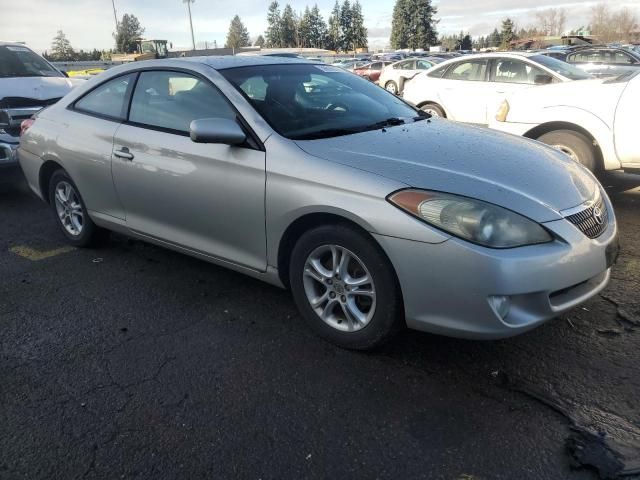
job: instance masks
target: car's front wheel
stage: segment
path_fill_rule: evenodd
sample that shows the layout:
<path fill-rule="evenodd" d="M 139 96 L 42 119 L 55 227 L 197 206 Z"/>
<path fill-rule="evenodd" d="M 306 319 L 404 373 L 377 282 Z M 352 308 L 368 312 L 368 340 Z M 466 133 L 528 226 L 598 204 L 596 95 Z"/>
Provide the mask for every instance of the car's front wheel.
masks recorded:
<path fill-rule="evenodd" d="M 384 254 L 371 238 L 354 228 L 343 225 L 328 225 L 315 228 L 303 234 L 293 249 L 290 265 L 289 279 L 294 299 L 303 317 L 316 333 L 328 340 L 344 348 L 364 350 L 376 347 L 388 340 L 404 324 L 401 295 L 393 268 Z"/>
<path fill-rule="evenodd" d="M 105 232 L 92 221 L 87 212 L 86 207 L 77 187 L 65 171 L 61 169 L 52 174 L 49 184 L 49 200 L 57 223 L 68 242 L 77 247 L 85 247 L 93 245 L 104 237 Z"/>
<path fill-rule="evenodd" d="M 577 162 L 582 164 L 592 172 L 596 171 L 597 164 L 595 151 L 593 143 L 584 135 L 578 132 L 571 130 L 557 130 L 545 134 L 539 137 L 537 140 L 551 146 L 561 151 Z"/>

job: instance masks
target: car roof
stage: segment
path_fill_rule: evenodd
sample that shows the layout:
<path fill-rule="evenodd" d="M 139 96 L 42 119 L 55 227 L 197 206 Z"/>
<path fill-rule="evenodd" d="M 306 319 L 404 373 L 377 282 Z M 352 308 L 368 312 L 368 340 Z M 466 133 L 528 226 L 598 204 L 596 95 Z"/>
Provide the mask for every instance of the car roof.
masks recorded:
<path fill-rule="evenodd" d="M 187 57 L 182 57 L 174 60 L 190 61 L 205 64 L 216 70 L 221 70 L 242 67 L 270 65 L 305 64 L 317 65 L 317 62 L 313 62 L 303 58 L 297 58 L 260 55 L 228 56 L 209 56 Z M 174 59 L 167 59 L 166 61 L 170 61 Z"/>
<path fill-rule="evenodd" d="M 29 48 L 26 44 L 19 42 L 1 41 L 0 42 L 0 46 L 19 46 Z"/>

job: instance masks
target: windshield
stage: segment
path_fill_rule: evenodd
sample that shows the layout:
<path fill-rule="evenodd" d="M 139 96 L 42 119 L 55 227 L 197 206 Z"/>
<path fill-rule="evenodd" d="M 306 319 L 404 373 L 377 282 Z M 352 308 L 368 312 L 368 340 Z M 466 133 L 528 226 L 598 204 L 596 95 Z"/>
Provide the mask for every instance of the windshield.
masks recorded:
<path fill-rule="evenodd" d="M 591 79 L 595 77 L 578 68 L 563 61 L 544 55 L 536 55 L 529 58 L 534 61 L 552 70 L 558 74 L 572 80 L 576 80 Z"/>
<path fill-rule="evenodd" d="M 245 67 L 221 70 L 221 74 L 241 92 L 276 131 L 287 138 L 300 140 L 333 137 L 420 120 L 420 112 L 392 94 L 369 82 L 338 67 L 323 65 L 294 64 Z"/>
<path fill-rule="evenodd" d="M 64 76 L 41 57 L 26 47 L 20 46 L 9 45 L 5 46 L 0 46 L 0 77 L 38 77 L 45 76 L 57 77 Z"/>

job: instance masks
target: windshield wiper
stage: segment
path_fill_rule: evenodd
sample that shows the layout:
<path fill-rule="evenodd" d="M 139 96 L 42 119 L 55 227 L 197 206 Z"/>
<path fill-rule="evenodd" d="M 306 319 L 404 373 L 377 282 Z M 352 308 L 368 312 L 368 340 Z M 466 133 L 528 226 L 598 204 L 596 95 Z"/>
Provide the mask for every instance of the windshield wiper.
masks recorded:
<path fill-rule="evenodd" d="M 386 119 L 364 127 L 362 127 L 362 131 L 374 130 L 386 127 L 392 126 L 396 126 L 400 125 L 405 124 L 405 120 L 401 118 L 397 117 L 391 117 Z"/>
<path fill-rule="evenodd" d="M 387 127 L 401 125 L 405 124 L 405 120 L 397 117 L 393 117 L 368 125 L 349 128 L 337 128 L 325 129 L 304 134 L 298 136 L 290 137 L 294 140 L 309 140 L 333 137 L 342 136 L 376 130 Z"/>
<path fill-rule="evenodd" d="M 362 132 L 363 130 L 360 128 L 332 128 L 330 129 L 325 129 L 304 134 L 297 136 L 290 137 L 291 139 L 296 140 L 310 140 L 326 138 L 348 135 Z"/>

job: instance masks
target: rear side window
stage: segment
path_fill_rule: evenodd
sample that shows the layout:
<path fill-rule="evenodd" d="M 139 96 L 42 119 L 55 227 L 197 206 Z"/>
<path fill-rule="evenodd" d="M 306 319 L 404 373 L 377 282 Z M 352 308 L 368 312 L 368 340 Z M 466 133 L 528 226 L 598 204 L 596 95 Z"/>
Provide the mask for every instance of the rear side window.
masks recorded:
<path fill-rule="evenodd" d="M 87 94 L 75 103 L 75 109 L 80 111 L 122 120 L 126 118 L 126 113 L 128 93 L 135 74 L 129 74 L 108 81 L 99 86 Z"/>
<path fill-rule="evenodd" d="M 208 82 L 191 75 L 179 72 L 163 71 L 148 71 L 140 74 L 133 96 L 129 117 L 130 121 L 138 124 L 181 132 L 188 132 L 192 120 L 207 118 L 224 118 L 233 119 L 237 116 L 232 108 L 220 92 Z"/>
<path fill-rule="evenodd" d="M 416 63 L 416 69 L 421 70 L 426 70 L 432 67 L 433 65 L 429 62 L 425 60 L 418 60 Z"/>
<path fill-rule="evenodd" d="M 485 81 L 486 77 L 487 64 L 487 60 L 477 60 L 473 61 L 461 62 L 450 67 L 444 77 L 447 79 L 469 81 Z"/>
<path fill-rule="evenodd" d="M 518 60 L 508 59 L 499 59 L 495 64 L 494 82 L 528 84 L 534 85 L 537 76 L 549 76 L 546 72 L 534 66 Z"/>

